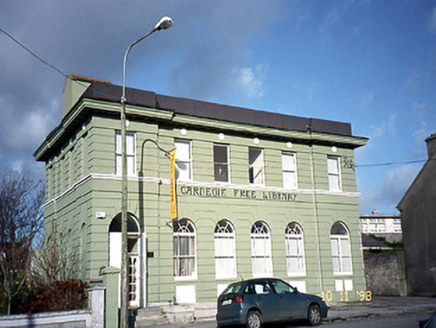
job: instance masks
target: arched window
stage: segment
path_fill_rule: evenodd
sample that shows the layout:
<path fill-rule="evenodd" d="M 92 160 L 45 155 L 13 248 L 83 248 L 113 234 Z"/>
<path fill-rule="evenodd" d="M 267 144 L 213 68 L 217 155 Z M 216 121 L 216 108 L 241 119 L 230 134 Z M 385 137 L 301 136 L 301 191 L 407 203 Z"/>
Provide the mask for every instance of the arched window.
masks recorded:
<path fill-rule="evenodd" d="M 341 222 L 337 222 L 332 226 L 330 235 L 333 266 L 333 270 L 334 274 L 352 274 L 352 264 L 349 233 L 345 225 Z"/>
<path fill-rule="evenodd" d="M 285 232 L 286 254 L 287 270 L 288 276 L 301 276 L 306 274 L 304 252 L 304 245 L 303 232 L 301 227 L 297 222 L 292 222 L 288 224 Z"/>
<path fill-rule="evenodd" d="M 259 222 L 254 223 L 251 230 L 251 239 L 252 261 L 252 272 L 254 277 L 272 276 L 272 262 L 271 249 L 270 230 L 266 223 L 261 221 L 257 221 Z"/>
<path fill-rule="evenodd" d="M 173 227 L 174 258 L 174 275 L 177 277 L 196 277 L 196 234 L 195 227 L 191 221 L 186 219 L 181 219 L 174 222 Z"/>
<path fill-rule="evenodd" d="M 236 267 L 235 244 L 235 231 L 233 226 L 230 221 L 226 220 L 222 220 L 217 223 L 215 228 L 214 235 L 215 255 L 216 277 L 217 279 L 234 278 L 236 277 Z"/>

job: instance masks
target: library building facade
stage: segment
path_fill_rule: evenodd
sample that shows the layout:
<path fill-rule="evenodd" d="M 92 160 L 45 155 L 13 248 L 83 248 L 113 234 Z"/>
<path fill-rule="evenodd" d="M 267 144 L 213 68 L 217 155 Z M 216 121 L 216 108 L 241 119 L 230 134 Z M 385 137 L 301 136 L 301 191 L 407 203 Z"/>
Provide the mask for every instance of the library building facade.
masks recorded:
<path fill-rule="evenodd" d="M 126 93 L 128 196 L 128 260 L 129 300 L 131 308 L 143 308 L 161 304 L 194 304 L 216 302 L 217 295 L 231 282 L 254 277 L 278 277 L 297 287 L 299 291 L 323 295 L 328 301 L 357 300 L 366 287 L 364 276 L 354 162 L 354 150 L 366 144 L 367 138 L 353 136 L 350 124 L 319 119 L 305 118 L 161 95 L 152 92 L 128 88 Z M 62 121 L 47 137 L 33 155 L 46 165 L 46 202 L 44 206 L 46 233 L 55 227 L 60 234 L 67 252 L 77 259 L 76 276 L 93 284 L 107 287 L 111 275 L 117 277 L 121 263 L 121 163 L 120 100 L 122 88 L 107 81 L 70 74 L 65 83 Z M 177 205 L 177 219 L 171 217 L 171 187 L 169 151 L 174 149 L 176 153 L 175 165 Z M 116 291 L 106 293 L 107 303 L 117 304 L 118 295 Z"/>

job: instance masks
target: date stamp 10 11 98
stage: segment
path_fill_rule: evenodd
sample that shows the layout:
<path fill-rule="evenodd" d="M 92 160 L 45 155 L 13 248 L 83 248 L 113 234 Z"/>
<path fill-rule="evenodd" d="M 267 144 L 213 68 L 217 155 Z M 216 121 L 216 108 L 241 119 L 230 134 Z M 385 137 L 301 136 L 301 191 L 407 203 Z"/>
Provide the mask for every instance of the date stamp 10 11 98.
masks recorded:
<path fill-rule="evenodd" d="M 345 302 L 355 301 L 366 302 L 371 302 L 372 300 L 372 293 L 371 291 L 363 290 L 349 291 L 345 291 L 335 292 L 329 290 L 327 291 L 322 291 L 322 299 L 326 302 L 330 302 L 334 300 L 336 301 Z"/>

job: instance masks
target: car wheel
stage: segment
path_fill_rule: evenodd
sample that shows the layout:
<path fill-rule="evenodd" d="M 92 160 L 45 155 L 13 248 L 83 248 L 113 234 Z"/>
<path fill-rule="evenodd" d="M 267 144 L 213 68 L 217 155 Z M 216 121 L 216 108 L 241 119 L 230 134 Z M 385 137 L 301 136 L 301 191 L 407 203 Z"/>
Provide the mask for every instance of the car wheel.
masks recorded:
<path fill-rule="evenodd" d="M 320 324 L 321 322 L 321 313 L 319 305 L 313 304 L 309 307 L 308 312 L 307 320 L 310 326 L 315 326 Z"/>
<path fill-rule="evenodd" d="M 262 326 L 262 319 L 261 314 L 257 311 L 250 311 L 247 316 L 246 325 L 247 328 L 261 328 Z"/>

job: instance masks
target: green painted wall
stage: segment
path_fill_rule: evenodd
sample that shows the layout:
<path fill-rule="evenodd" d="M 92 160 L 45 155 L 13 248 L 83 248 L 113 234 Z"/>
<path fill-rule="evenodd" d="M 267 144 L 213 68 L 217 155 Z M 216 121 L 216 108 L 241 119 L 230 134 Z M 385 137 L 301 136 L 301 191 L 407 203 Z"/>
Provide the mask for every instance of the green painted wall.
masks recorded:
<path fill-rule="evenodd" d="M 273 268 L 274 276 L 289 280 L 305 281 L 308 292 L 320 294 L 324 291 L 335 291 L 335 279 L 352 279 L 355 290 L 366 290 L 365 286 L 358 220 L 358 203 L 354 169 L 348 164 L 353 162 L 353 146 L 346 148 L 338 146 L 347 139 L 331 135 L 332 145 L 312 144 L 298 140 L 298 133 L 294 133 L 292 150 L 286 147 L 286 141 L 259 135 L 260 145 L 253 144 L 254 134 L 243 135 L 230 131 L 223 131 L 226 137 L 223 141 L 218 138 L 219 131 L 201 128 L 202 120 L 194 118 L 186 119 L 184 126 L 137 116 L 129 117 L 130 125 L 128 130 L 136 133 L 136 158 L 137 176 L 129 179 L 129 210 L 138 220 L 147 237 L 147 250 L 154 255 L 147 259 L 148 277 L 148 303 L 167 302 L 174 299 L 176 285 L 196 285 L 197 302 L 215 302 L 218 284 L 224 284 L 236 279 L 220 280 L 215 279 L 215 268 L 213 234 L 216 223 L 225 218 L 232 222 L 236 231 L 237 276 L 248 278 L 252 277 L 250 232 L 252 224 L 259 220 L 265 221 L 271 229 Z M 67 243 L 82 258 L 76 272 L 83 279 L 102 279 L 99 274 L 102 267 L 108 265 L 108 229 L 111 221 L 120 211 L 120 178 L 115 176 L 115 131 L 119 129 L 119 118 L 98 114 L 85 120 L 46 165 L 47 193 L 48 202 L 45 208 L 46 228 L 56 219 L 59 231 L 68 236 Z M 178 183 L 178 205 L 179 217 L 192 219 L 197 231 L 197 264 L 198 278 L 194 281 L 176 281 L 173 276 L 173 249 L 169 199 L 169 160 L 148 139 L 155 140 L 163 149 L 173 149 L 175 138 L 192 140 L 193 183 Z M 246 199 L 231 196 L 234 190 L 250 189 L 248 181 L 248 147 L 264 148 L 265 175 L 266 187 L 257 189 L 260 196 L 262 191 L 286 191 L 282 189 L 281 151 L 296 152 L 299 190 L 294 202 L 262 199 Z M 344 222 L 350 232 L 353 266 L 353 276 L 333 276 L 330 241 L 330 230 L 335 221 Z M 286 227 L 292 221 L 298 222 L 303 229 L 307 273 L 305 277 L 287 277 L 284 236 Z M 213 143 L 230 144 L 230 168 L 231 184 L 213 184 Z M 342 163 L 342 193 L 328 193 L 327 155 L 340 156 Z M 179 190 L 184 186 L 205 186 L 226 189 L 229 197 L 221 198 L 183 195 Z M 95 212 L 106 212 L 106 219 L 96 218 Z M 183 126 L 188 132 L 185 137 L 179 132 Z M 334 154 L 330 147 L 335 144 L 339 150 Z M 351 300 L 357 297 L 354 291 L 348 296 Z M 338 300 L 339 294 L 334 292 L 334 298 Z M 256 127 L 243 127 L 249 131 Z"/>

